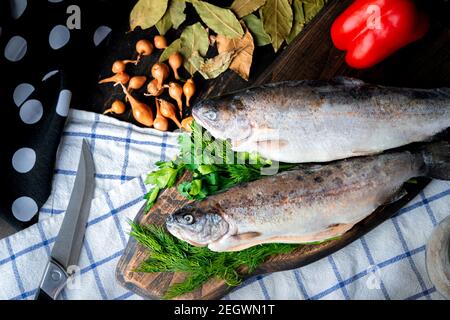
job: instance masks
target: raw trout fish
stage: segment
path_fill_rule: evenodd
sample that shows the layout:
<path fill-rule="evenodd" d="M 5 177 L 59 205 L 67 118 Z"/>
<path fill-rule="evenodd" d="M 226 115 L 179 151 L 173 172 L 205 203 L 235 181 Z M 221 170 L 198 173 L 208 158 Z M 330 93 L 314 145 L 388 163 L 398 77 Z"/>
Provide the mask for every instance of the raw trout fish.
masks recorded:
<path fill-rule="evenodd" d="M 260 244 L 269 243 L 307 243 L 323 241 L 343 234 L 374 211 L 379 206 L 398 200 L 401 195 L 403 183 L 414 177 L 423 176 L 450 180 L 450 146 L 447 142 L 429 144 L 414 152 L 407 151 L 343 160 L 324 165 L 304 165 L 300 168 L 237 186 L 225 192 L 211 196 L 202 201 L 190 203 L 168 216 L 166 226 L 170 233 L 180 239 L 197 246 L 206 246 L 213 251 L 236 251 Z"/>
<path fill-rule="evenodd" d="M 292 163 L 325 162 L 357 156 L 377 154 L 383 151 L 415 142 L 427 140 L 450 126 L 450 89 L 414 89 L 387 87 L 371 85 L 355 79 L 339 78 L 331 82 L 307 81 L 294 81 L 277 83 L 256 87 L 224 96 L 205 100 L 194 106 L 192 113 L 195 120 L 216 138 L 231 140 L 234 151 L 257 152 L 267 159 Z"/>

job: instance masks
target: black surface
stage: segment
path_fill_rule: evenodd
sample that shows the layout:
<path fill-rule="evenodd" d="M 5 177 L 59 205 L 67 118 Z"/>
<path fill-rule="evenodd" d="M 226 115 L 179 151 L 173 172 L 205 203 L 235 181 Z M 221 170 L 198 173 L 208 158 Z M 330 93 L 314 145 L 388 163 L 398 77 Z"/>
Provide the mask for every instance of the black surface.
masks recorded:
<path fill-rule="evenodd" d="M 40 288 L 39 288 L 36 294 L 35 299 L 35 300 L 42 301 L 53 301 L 53 299 L 46 293 Z"/>

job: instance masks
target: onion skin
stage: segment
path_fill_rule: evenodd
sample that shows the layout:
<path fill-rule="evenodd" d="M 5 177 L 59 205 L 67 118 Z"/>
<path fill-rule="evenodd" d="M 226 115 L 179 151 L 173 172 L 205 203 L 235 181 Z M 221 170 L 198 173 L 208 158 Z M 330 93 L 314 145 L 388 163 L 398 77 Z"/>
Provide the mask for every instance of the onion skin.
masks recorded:
<path fill-rule="evenodd" d="M 167 48 L 167 41 L 165 37 L 160 35 L 158 35 L 154 37 L 154 43 L 156 48 L 159 49 L 163 49 Z"/>
<path fill-rule="evenodd" d="M 151 73 L 153 77 L 157 80 L 158 84 L 158 89 L 161 89 L 165 80 L 168 78 L 169 74 L 170 73 L 169 68 L 166 64 L 162 63 L 156 63 L 152 66 L 151 71 Z"/>
<path fill-rule="evenodd" d="M 119 84 L 119 83 L 123 85 L 127 83 L 130 79 L 129 75 L 127 73 L 123 72 L 120 72 L 116 74 L 115 75 L 108 78 L 103 79 L 98 82 L 100 84 L 108 83 L 112 83 Z"/>
<path fill-rule="evenodd" d="M 144 85 L 147 80 L 147 77 L 145 76 L 134 76 L 130 80 L 129 79 L 128 90 L 132 89 L 133 90 L 139 90 Z"/>
<path fill-rule="evenodd" d="M 136 44 L 136 50 L 139 55 L 143 56 L 147 56 L 152 54 L 153 50 L 153 44 L 149 41 L 145 39 L 140 39 Z"/>
<path fill-rule="evenodd" d="M 169 127 L 169 123 L 167 119 L 163 116 L 161 114 L 160 110 L 160 106 L 159 102 L 157 98 L 155 98 L 156 110 L 157 114 L 153 124 L 154 128 L 161 131 L 167 131 Z"/>
<path fill-rule="evenodd" d="M 169 93 L 170 97 L 174 99 L 177 103 L 180 113 L 181 118 L 182 117 L 183 107 L 182 97 L 183 93 L 183 88 L 178 83 L 174 82 L 170 82 L 168 86 L 165 86 L 169 88 Z"/>
<path fill-rule="evenodd" d="M 115 100 L 109 109 L 105 110 L 103 114 L 106 114 L 111 113 L 119 115 L 124 113 L 126 109 L 126 105 L 120 100 Z"/>
<path fill-rule="evenodd" d="M 150 107 L 144 103 L 143 103 L 139 101 L 131 95 L 125 87 L 123 84 L 122 87 L 123 91 L 130 103 L 132 110 L 133 117 L 134 117 L 136 121 L 148 127 L 152 127 L 154 122 L 153 117 L 153 113 Z"/>
<path fill-rule="evenodd" d="M 176 116 L 176 107 L 171 103 L 167 101 L 160 99 L 160 111 L 162 115 L 163 116 L 170 119 L 181 129 L 181 124 L 178 120 Z"/>
<path fill-rule="evenodd" d="M 127 64 L 132 63 L 136 64 L 137 62 L 137 60 L 118 60 L 114 62 L 112 66 L 112 72 L 116 74 L 125 71 L 126 67 Z"/>
<path fill-rule="evenodd" d="M 158 88 L 158 83 L 157 79 L 153 79 L 152 82 L 151 80 L 147 86 L 147 91 L 149 93 L 144 95 L 148 96 L 160 96 L 164 91 L 164 87 Z"/>
<path fill-rule="evenodd" d="M 186 98 L 186 106 L 190 107 L 190 101 L 193 95 L 195 94 L 196 88 L 195 84 L 192 78 L 191 78 L 187 80 L 183 87 L 183 91 Z"/>
<path fill-rule="evenodd" d="M 138 57 L 135 64 L 136 64 L 140 61 L 143 56 L 148 56 L 152 54 L 154 48 L 152 43 L 149 41 L 145 39 L 140 39 L 136 44 L 135 48 L 137 53 L 138 53 Z"/>
<path fill-rule="evenodd" d="M 178 69 L 182 66 L 183 62 L 183 58 L 181 54 L 177 52 L 173 52 L 169 57 L 168 61 L 173 71 L 175 78 L 175 79 L 179 80 L 180 78 L 179 74 L 178 73 Z"/>
<path fill-rule="evenodd" d="M 191 125 L 193 121 L 193 117 L 191 116 L 188 117 L 182 120 L 181 124 L 182 128 L 183 129 L 188 132 L 192 132 L 192 130 Z"/>

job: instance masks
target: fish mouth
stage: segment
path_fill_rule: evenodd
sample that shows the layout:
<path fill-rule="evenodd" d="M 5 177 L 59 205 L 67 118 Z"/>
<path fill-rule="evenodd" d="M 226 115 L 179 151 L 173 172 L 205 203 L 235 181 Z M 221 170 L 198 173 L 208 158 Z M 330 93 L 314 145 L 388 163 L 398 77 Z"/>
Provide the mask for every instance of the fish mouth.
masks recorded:
<path fill-rule="evenodd" d="M 221 236 L 212 240 L 200 241 L 197 239 L 193 240 L 192 237 L 186 236 L 183 227 L 179 226 L 178 224 L 174 222 L 172 215 L 169 215 L 165 222 L 167 231 L 175 237 L 192 245 L 198 247 L 205 247 L 211 244 L 222 241 L 223 239 L 228 237 L 234 233 L 236 233 L 237 228 L 229 221 L 222 215 L 222 219 L 227 223 L 227 229 L 225 233 Z"/>
<path fill-rule="evenodd" d="M 192 245 L 198 247 L 204 247 L 208 245 L 208 242 L 204 242 L 204 243 L 192 240 L 188 237 L 183 236 L 183 228 L 182 228 L 175 223 L 170 222 L 166 220 L 166 228 L 169 233 L 175 237 Z"/>

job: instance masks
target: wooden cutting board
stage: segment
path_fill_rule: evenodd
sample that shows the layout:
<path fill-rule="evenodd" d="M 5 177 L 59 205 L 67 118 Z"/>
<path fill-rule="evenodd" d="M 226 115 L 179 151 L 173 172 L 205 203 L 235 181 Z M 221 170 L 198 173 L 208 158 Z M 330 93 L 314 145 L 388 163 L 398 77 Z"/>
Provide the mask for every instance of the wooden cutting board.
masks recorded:
<path fill-rule="evenodd" d="M 361 71 L 349 69 L 345 64 L 342 53 L 333 48 L 329 35 L 329 30 L 333 20 L 351 1 L 332 1 L 306 28 L 293 43 L 284 50 L 267 69 L 262 72 L 253 83 L 245 83 L 232 72 L 228 72 L 218 79 L 205 85 L 201 98 L 217 95 L 253 84 L 259 84 L 284 80 L 305 79 L 329 79 L 342 75 L 356 77 L 372 83 L 408 87 L 429 87 L 450 86 L 450 32 L 447 24 L 450 18 L 443 9 L 448 9 L 448 4 L 436 5 L 437 1 L 429 7 L 432 13 L 433 27 L 425 39 L 404 49 L 378 66 L 369 70 Z M 428 183 L 428 179 L 419 179 L 418 185 L 407 185 L 408 194 L 398 202 L 380 208 L 370 216 L 358 224 L 339 239 L 319 245 L 303 245 L 291 254 L 271 257 L 251 275 L 243 275 L 247 278 L 255 275 L 301 267 L 324 257 L 344 247 L 368 232 L 396 213 L 399 209 L 416 196 Z M 170 285 L 183 280 L 183 275 L 170 273 L 149 274 L 132 272 L 148 256 L 148 252 L 131 238 L 117 266 L 116 275 L 118 282 L 128 289 L 146 298 L 157 299 L 162 297 Z M 134 222 L 141 224 L 163 224 L 166 217 L 188 201 L 179 195 L 174 189 L 163 191 L 155 205 L 147 214 L 141 209 Z M 222 281 L 212 279 L 196 291 L 180 297 L 178 299 L 219 299 L 232 289 Z"/>

